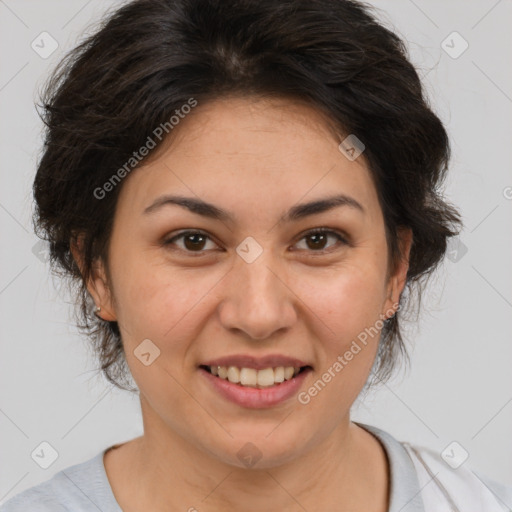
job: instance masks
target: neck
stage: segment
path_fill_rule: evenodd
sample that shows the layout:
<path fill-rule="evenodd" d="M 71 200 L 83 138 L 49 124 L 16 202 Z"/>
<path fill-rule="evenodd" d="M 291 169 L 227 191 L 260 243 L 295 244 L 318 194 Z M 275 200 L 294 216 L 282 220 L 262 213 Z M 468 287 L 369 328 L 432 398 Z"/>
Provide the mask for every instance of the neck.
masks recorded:
<path fill-rule="evenodd" d="M 145 422 L 145 435 L 130 442 L 124 455 L 125 476 L 120 483 L 132 496 L 126 500 L 128 507 L 119 501 L 124 510 L 130 511 L 130 505 L 137 503 L 133 509 L 202 511 L 209 512 L 227 512 L 243 510 L 247 512 L 293 512 L 301 510 L 360 510 L 383 512 L 387 511 L 388 493 L 388 466 L 384 450 L 378 441 L 370 434 L 350 421 L 348 416 L 322 441 L 314 440 L 298 454 L 286 461 L 260 469 L 257 465 L 249 468 L 237 467 L 210 454 L 158 421 Z"/>

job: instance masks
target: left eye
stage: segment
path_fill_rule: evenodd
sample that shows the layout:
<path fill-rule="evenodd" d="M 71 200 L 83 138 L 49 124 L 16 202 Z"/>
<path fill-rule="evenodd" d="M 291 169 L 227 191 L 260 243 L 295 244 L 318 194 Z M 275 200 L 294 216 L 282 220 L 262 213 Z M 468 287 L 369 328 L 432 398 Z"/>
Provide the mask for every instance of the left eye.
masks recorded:
<path fill-rule="evenodd" d="M 207 234 L 199 231 L 186 231 L 175 236 L 164 242 L 164 245 L 177 245 L 182 250 L 186 252 L 190 252 L 203 253 L 208 240 L 214 245 L 216 245 Z M 306 250 L 309 249 L 313 252 L 324 252 L 326 249 L 326 244 L 329 237 L 333 238 L 344 245 L 348 244 L 347 240 L 340 234 L 335 231 L 324 229 L 318 229 L 304 234 L 297 244 L 303 240 L 310 240 L 310 243 L 306 242 Z M 175 242 L 179 240 L 183 242 L 182 246 Z"/>
<path fill-rule="evenodd" d="M 325 229 L 317 229 L 317 230 L 306 233 L 300 241 L 306 239 L 310 239 L 311 243 L 306 243 L 307 246 L 306 249 L 313 249 L 313 252 L 324 252 L 326 249 L 325 245 L 329 237 L 333 238 L 344 245 L 347 245 L 347 240 L 342 236 L 338 233 L 334 231 Z"/>

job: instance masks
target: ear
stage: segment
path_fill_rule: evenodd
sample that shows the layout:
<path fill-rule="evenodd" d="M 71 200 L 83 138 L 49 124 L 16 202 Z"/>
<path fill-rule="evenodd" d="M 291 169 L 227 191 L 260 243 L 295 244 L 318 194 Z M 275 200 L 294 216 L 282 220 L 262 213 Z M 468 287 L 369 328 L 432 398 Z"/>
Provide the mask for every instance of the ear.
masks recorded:
<path fill-rule="evenodd" d="M 103 261 L 99 259 L 93 262 L 90 275 L 87 284 L 87 288 L 93 299 L 97 307 L 101 307 L 101 311 L 95 314 L 106 321 L 115 321 L 117 320 L 106 273 Z M 70 250 L 83 276 L 83 236 L 79 235 L 72 238 L 70 242 Z"/>
<path fill-rule="evenodd" d="M 400 295 L 404 288 L 406 283 L 407 274 L 409 267 L 409 258 L 413 240 L 413 233 L 411 228 L 407 227 L 399 227 L 398 230 L 400 256 L 400 260 L 397 265 L 392 275 L 388 279 L 386 300 L 384 306 L 384 311 L 381 313 L 387 317 L 393 316 L 389 314 L 392 309 L 396 312 L 399 301 Z"/>

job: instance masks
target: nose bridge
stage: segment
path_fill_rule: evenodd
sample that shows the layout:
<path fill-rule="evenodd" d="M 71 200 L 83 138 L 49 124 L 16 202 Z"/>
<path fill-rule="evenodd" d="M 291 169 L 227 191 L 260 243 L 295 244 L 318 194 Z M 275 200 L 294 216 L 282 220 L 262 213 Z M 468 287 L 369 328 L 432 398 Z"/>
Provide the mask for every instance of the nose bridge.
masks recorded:
<path fill-rule="evenodd" d="M 238 257 L 231 271 L 231 276 L 221 312 L 221 320 L 225 327 L 231 329 L 239 329 L 254 339 L 262 339 L 270 337 L 274 331 L 291 326 L 295 319 L 295 313 L 288 288 L 285 284 L 280 265 L 269 248 L 264 249 L 253 239 L 242 242 L 237 249 Z"/>

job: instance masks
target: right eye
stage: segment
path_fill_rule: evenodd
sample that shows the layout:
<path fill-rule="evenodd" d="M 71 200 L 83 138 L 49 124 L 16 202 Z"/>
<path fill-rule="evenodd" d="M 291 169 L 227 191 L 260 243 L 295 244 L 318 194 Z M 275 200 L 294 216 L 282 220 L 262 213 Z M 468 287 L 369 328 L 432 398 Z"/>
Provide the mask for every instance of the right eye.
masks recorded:
<path fill-rule="evenodd" d="M 209 240 L 215 245 L 207 234 L 201 231 L 185 231 L 164 241 L 164 246 L 176 245 L 180 251 L 188 253 L 199 253 L 208 252 L 203 250 L 207 240 Z M 176 244 L 178 240 L 182 241 L 182 245 Z M 172 251 L 176 248 L 170 247 Z"/>

